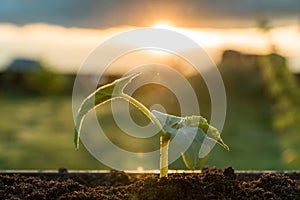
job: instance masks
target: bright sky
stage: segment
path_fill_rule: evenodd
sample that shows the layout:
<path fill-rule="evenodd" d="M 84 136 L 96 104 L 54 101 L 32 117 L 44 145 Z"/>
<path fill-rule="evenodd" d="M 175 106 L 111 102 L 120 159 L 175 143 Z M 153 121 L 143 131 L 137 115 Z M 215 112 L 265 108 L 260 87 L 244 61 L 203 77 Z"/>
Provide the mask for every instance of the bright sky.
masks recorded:
<path fill-rule="evenodd" d="M 161 1 L 147 0 L 128 0 L 124 1 L 116 0 L 67 0 L 61 1 L 57 0 L 51 1 L 27 0 L 28 1 L 10 0 L 2 0 L 0 3 L 0 23 L 11 23 L 19 25 L 23 25 L 42 22 L 50 24 L 55 24 L 67 27 L 76 27 L 95 28 L 100 29 L 124 25 L 133 26 L 149 26 L 158 21 L 164 19 L 171 20 L 174 25 L 182 27 L 208 27 L 212 28 L 251 27 L 255 26 L 258 19 L 262 17 L 267 17 L 275 26 L 289 24 L 299 20 L 299 14 L 300 0 L 216 0 L 212 1 L 198 0 L 165 0 Z"/>
<path fill-rule="evenodd" d="M 6 23 L 1 23 L 0 28 L 1 35 L 0 40 L 1 53 L 0 56 L 0 69 L 2 69 L 13 59 L 17 57 L 29 58 L 41 60 L 58 70 L 64 72 L 69 72 L 76 71 L 92 50 L 111 36 L 138 27 L 122 26 L 104 29 L 68 28 L 61 26 L 45 24 L 29 24 L 22 26 Z M 163 28 L 176 31 L 189 37 L 206 49 L 215 62 L 219 62 L 220 56 L 223 50 L 228 49 L 238 50 L 246 53 L 263 54 L 268 53 L 268 39 L 256 28 L 223 29 L 211 28 L 190 28 L 190 29 L 175 27 L 168 21 L 159 21 L 153 26 L 159 28 Z M 289 62 L 290 68 L 294 71 L 300 71 L 300 35 L 299 26 L 295 25 L 282 26 L 272 29 L 271 35 L 280 53 L 285 56 L 289 57 Z M 134 59 L 130 58 L 119 61 L 120 66 L 126 66 L 139 63 L 136 59 L 135 63 L 129 63 Z M 125 41 L 130 43 L 134 44 L 134 41 Z M 102 63 L 95 63 L 96 66 Z M 188 50 L 189 47 L 183 47 Z"/>
<path fill-rule="evenodd" d="M 132 29 L 145 27 L 156 26 L 176 31 L 189 37 L 204 47 L 215 62 L 219 62 L 222 51 L 226 49 L 238 50 L 246 53 L 263 54 L 269 52 L 268 40 L 257 28 L 257 23 L 263 19 L 267 19 L 273 26 L 271 35 L 280 54 L 288 57 L 289 67 L 294 71 L 300 71 L 300 17 L 299 13 L 300 1 L 296 0 L 217 0 L 213 1 L 177 0 L 154 1 L 150 0 L 128 0 L 124 1 L 114 0 L 85 0 L 44 1 L 30 0 L 26 1 L 6 0 L 0 2 L 0 70 L 7 66 L 12 59 L 21 57 L 41 60 L 58 70 L 65 72 L 72 72 L 78 69 L 81 64 L 93 49 L 113 35 Z M 122 67 L 142 63 L 138 56 L 130 55 L 126 58 L 119 59 L 117 63 Z M 170 60 L 169 56 L 143 52 L 143 57 L 153 57 L 161 62 L 165 60 Z M 134 45 L 134 41 L 123 41 L 127 44 Z M 190 49 L 182 44 L 182 48 Z M 95 65 L 102 65 L 95 62 Z"/>

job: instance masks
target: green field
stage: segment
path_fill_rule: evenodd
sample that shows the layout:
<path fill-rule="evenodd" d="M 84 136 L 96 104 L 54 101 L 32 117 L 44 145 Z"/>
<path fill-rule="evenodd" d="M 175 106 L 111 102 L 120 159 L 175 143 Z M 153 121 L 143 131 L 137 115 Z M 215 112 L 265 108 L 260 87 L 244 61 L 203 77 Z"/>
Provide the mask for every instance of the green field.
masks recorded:
<path fill-rule="evenodd" d="M 286 70 L 284 61 L 276 68 L 277 74 L 273 73 L 269 82 L 263 82 L 263 77 L 257 67 L 249 65 L 241 66 L 239 62 L 229 59 L 228 63 L 224 62 L 220 69 L 225 84 L 227 99 L 227 114 L 224 128 L 222 132 L 222 138 L 230 148 L 229 152 L 217 145 L 211 153 L 206 165 L 222 168 L 228 166 L 232 166 L 236 169 L 252 169 L 256 170 L 267 169 L 299 169 L 300 163 L 299 159 L 300 151 L 299 147 L 300 135 L 299 118 L 297 114 L 299 110 L 298 86 L 292 79 L 290 73 Z M 0 94 L 0 170 L 15 169 L 57 169 L 62 166 L 71 169 L 108 169 L 88 153 L 82 144 L 79 151 L 75 151 L 73 143 L 73 136 L 74 126 L 72 110 L 72 95 L 55 94 L 56 89 L 52 94 L 31 94 L 18 90 L 12 90 L 7 92 Z M 118 129 L 110 113 L 110 104 L 97 110 L 99 122 L 105 129 L 111 141 L 119 146 L 136 152 L 153 150 L 158 148 L 158 137 L 154 137 L 150 140 L 144 141 L 130 138 Z M 163 104 L 168 113 L 180 115 L 177 101 L 172 93 L 165 88 L 158 88 L 154 85 L 149 85 L 136 91 L 134 95 L 148 107 L 155 103 Z M 206 86 L 200 76 L 194 76 L 187 78 L 197 94 L 202 115 L 209 119 L 210 113 L 210 101 Z M 132 107 L 132 115 L 136 122 L 142 125 L 146 123 L 141 112 Z M 170 169 L 186 169 L 181 159 L 170 165 Z M 37 79 L 42 84 L 38 91 L 48 84 L 41 79 Z M 274 92 L 282 91 L 281 95 L 268 95 L 269 91 Z M 60 76 L 60 83 L 68 82 Z M 277 67 L 271 63 L 271 67 Z"/>
<path fill-rule="evenodd" d="M 0 102 L 1 107 L 0 132 L 0 169 L 56 169 L 60 167 L 65 167 L 75 169 L 95 169 L 103 167 L 91 156 L 82 148 L 77 153 L 74 149 L 73 142 L 73 125 L 71 97 L 67 96 L 26 96 L 10 95 L 8 96 L 2 96 Z"/>
<path fill-rule="evenodd" d="M 16 95 L 9 95 L 7 96 L 1 96 L 0 105 L 1 105 L 0 128 L 0 169 L 56 169 L 60 167 L 65 167 L 71 169 L 101 169 L 106 168 L 87 153 L 82 144 L 79 151 L 74 151 L 73 140 L 73 128 L 72 105 L 71 96 L 38 96 Z M 210 157 L 207 162 L 207 165 L 219 167 L 232 166 L 238 169 L 289 169 L 289 166 L 283 164 L 280 157 L 282 152 L 279 139 L 279 135 L 273 132 L 271 126 L 269 109 L 269 105 L 264 100 L 248 101 L 246 97 L 238 100 L 232 100 L 228 95 L 228 107 L 226 123 L 222 135 L 223 139 L 232 149 L 228 152 L 217 145 L 211 153 Z M 100 122 L 106 124 L 109 130 L 115 130 L 113 124 L 111 117 L 107 116 Z M 178 161 L 170 167 L 173 168 L 184 168 L 182 161 Z M 117 138 L 116 131 L 112 131 Z"/>

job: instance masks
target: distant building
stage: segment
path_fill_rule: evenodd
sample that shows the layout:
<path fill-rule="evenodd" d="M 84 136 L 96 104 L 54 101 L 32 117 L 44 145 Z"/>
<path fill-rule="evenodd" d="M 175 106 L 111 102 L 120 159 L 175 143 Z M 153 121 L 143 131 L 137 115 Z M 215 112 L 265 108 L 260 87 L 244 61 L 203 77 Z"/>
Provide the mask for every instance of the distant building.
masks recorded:
<path fill-rule="evenodd" d="M 41 65 L 40 62 L 33 60 L 29 59 L 25 59 L 20 58 L 13 60 L 7 67 L 5 71 L 6 72 L 23 73 L 29 72 L 33 72 L 38 70 L 41 69 Z"/>
<path fill-rule="evenodd" d="M 238 51 L 232 50 L 225 50 L 223 53 L 222 58 L 221 65 L 235 65 L 245 67 L 256 67 L 259 65 L 258 62 L 259 55 L 252 54 L 248 54 L 242 53 Z"/>
<path fill-rule="evenodd" d="M 4 71 L 0 71 L 0 92 L 21 91 L 39 93 L 67 93 L 72 91 L 74 82 L 76 77 L 80 79 L 79 80 L 84 87 L 90 87 L 91 84 L 94 87 L 98 87 L 111 82 L 117 79 L 121 76 L 108 74 L 103 76 L 98 80 L 99 78 L 92 74 L 81 75 L 77 76 L 77 74 L 60 74 L 53 71 L 49 70 L 43 66 L 41 62 L 29 59 L 18 58 L 14 60 L 8 65 Z"/>
<path fill-rule="evenodd" d="M 37 76 L 36 72 L 40 73 L 45 71 L 42 68 L 41 63 L 37 61 L 29 59 L 18 58 L 14 60 L 6 67 L 6 69 L 5 70 L 0 72 L 0 89 L 3 91 L 12 91 L 17 89 L 22 90 L 29 90 L 27 89 L 31 87 L 31 85 L 35 85 L 35 84 L 30 82 L 37 80 Z M 36 82 L 36 85 L 41 84 Z M 43 77 L 39 78 L 43 80 Z"/>

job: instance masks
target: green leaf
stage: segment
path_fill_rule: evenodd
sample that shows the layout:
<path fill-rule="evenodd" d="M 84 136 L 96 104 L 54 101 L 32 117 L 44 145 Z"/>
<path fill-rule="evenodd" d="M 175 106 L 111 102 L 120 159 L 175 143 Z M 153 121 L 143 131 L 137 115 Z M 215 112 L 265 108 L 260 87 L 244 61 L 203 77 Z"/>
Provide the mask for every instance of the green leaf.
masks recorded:
<path fill-rule="evenodd" d="M 200 149 L 206 137 L 205 133 L 200 129 L 196 127 L 188 127 L 184 126 L 184 127 L 178 129 L 176 137 L 174 139 L 177 145 L 182 147 L 181 148 L 181 154 L 184 162 L 186 166 L 190 169 L 199 169 L 204 163 L 205 162 L 202 157 L 200 159 L 199 155 Z"/>
<path fill-rule="evenodd" d="M 127 84 L 131 82 L 131 80 L 135 78 L 141 74 L 139 73 L 135 73 L 128 76 L 119 79 L 111 83 L 98 88 L 97 90 L 90 95 L 85 99 L 83 101 L 77 113 L 75 124 L 74 144 L 76 149 L 80 148 L 79 147 L 79 143 L 81 127 L 85 117 L 88 112 L 109 101 L 113 100 L 117 98 L 121 98 L 125 95 L 123 91 Z"/>
<path fill-rule="evenodd" d="M 203 165 L 205 161 L 208 157 L 206 152 L 211 150 L 214 142 L 216 142 L 220 145 L 227 150 L 229 150 L 228 146 L 223 142 L 217 129 L 210 125 L 208 123 L 206 119 L 200 116 L 195 116 L 179 117 L 171 115 L 154 110 L 153 109 L 152 114 L 158 118 L 162 124 L 165 131 L 171 134 L 173 139 L 175 139 L 175 142 L 178 146 L 182 154 L 182 157 L 186 165 L 190 169 L 199 169 Z"/>

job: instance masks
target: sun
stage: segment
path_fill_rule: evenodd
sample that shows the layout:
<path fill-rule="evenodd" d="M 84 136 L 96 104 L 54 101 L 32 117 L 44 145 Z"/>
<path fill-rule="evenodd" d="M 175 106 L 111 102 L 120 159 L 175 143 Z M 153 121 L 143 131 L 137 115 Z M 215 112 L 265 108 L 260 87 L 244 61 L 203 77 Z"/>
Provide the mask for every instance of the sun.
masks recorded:
<path fill-rule="evenodd" d="M 168 21 L 162 20 L 157 22 L 151 27 L 156 28 L 167 29 L 172 30 L 177 29 Z"/>

